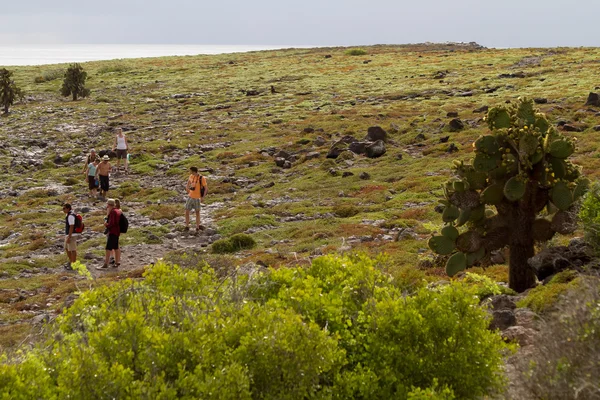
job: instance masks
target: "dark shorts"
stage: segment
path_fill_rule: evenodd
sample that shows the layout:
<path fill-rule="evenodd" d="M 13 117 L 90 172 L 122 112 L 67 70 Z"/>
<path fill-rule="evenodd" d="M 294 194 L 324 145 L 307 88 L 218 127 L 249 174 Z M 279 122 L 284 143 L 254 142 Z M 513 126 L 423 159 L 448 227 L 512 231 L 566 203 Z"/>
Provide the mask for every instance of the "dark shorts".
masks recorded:
<path fill-rule="evenodd" d="M 102 191 L 108 192 L 109 188 L 109 176 L 107 176 L 99 175 L 100 187 Z"/>
<path fill-rule="evenodd" d="M 111 234 L 109 234 L 107 238 L 106 250 L 114 250 L 119 249 L 119 236 Z"/>
<path fill-rule="evenodd" d="M 88 186 L 90 190 L 92 190 L 96 188 L 95 177 L 93 176 L 88 176 Z"/>
<path fill-rule="evenodd" d="M 127 149 L 122 149 L 124 150 L 118 149 L 116 149 L 117 159 L 126 159 L 127 153 Z"/>

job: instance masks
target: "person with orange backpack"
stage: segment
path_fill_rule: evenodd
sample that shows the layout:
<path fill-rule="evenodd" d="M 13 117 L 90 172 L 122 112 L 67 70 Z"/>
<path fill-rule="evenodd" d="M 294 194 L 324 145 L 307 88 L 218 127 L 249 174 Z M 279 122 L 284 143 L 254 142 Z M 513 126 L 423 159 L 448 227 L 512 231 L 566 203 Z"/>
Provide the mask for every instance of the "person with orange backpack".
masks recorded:
<path fill-rule="evenodd" d="M 77 243 L 76 239 L 83 230 L 84 225 L 81 215 L 75 214 L 72 210 L 71 204 L 65 203 L 62 208 L 64 213 L 66 214 L 65 223 L 65 236 L 64 247 L 68 257 L 68 261 L 64 268 L 69 271 L 72 270 L 71 264 L 76 262 L 77 258 Z"/>

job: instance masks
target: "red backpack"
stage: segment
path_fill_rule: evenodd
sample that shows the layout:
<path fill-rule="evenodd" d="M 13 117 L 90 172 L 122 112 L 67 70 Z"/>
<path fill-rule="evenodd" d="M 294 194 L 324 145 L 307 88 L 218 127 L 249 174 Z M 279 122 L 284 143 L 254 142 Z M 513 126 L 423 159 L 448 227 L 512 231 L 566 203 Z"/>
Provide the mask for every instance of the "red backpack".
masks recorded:
<path fill-rule="evenodd" d="M 75 218 L 74 233 L 82 233 L 84 229 L 85 226 L 84 225 L 82 217 L 80 214 L 74 214 Z"/>

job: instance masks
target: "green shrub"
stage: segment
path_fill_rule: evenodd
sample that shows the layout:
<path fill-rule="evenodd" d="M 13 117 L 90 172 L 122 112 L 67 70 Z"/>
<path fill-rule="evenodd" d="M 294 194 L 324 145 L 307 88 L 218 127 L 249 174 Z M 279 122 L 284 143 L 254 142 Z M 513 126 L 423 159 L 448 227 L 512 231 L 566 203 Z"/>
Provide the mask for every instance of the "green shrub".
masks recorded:
<path fill-rule="evenodd" d="M 234 253 L 238 251 L 246 249 L 250 249 L 256 246 L 255 240 L 249 235 L 239 233 L 241 234 L 236 234 L 226 239 L 221 239 L 214 242 L 211 249 L 213 253 L 220 254 L 230 253 Z"/>
<path fill-rule="evenodd" d="M 360 213 L 360 209 L 358 207 L 351 204 L 338 204 L 333 207 L 333 211 L 334 215 L 340 218 L 345 218 L 352 217 Z"/>
<path fill-rule="evenodd" d="M 357 48 L 355 49 L 350 49 L 345 52 L 346 55 L 355 56 L 360 56 L 365 55 L 368 53 L 363 49 Z"/>
<path fill-rule="evenodd" d="M 477 296 L 481 300 L 482 300 L 488 297 L 503 294 L 514 295 L 517 293 L 506 286 L 500 285 L 487 276 L 474 273 L 466 272 L 463 282 L 469 285 L 469 290 Z"/>
<path fill-rule="evenodd" d="M 436 290 L 421 289 L 413 296 L 404 296 L 391 276 L 382 272 L 384 258 L 372 259 L 365 256 L 338 257 L 328 256 L 314 260 L 310 267 L 273 270 L 263 274 L 219 276 L 210 268 L 181 268 L 160 262 L 149 268 L 143 281 L 128 280 L 86 291 L 56 322 L 49 339 L 36 350 L 11 360 L 4 358 L 0 364 L 0 398 L 75 398 L 79 399 L 120 398 L 296 399 L 309 398 L 432 398 L 437 399 L 478 398 L 491 393 L 500 385 L 501 353 L 506 346 L 499 335 L 487 330 L 489 316 L 478 305 L 478 300 L 457 282 Z"/>
<path fill-rule="evenodd" d="M 104 74 L 114 72 L 125 72 L 132 69 L 123 63 L 119 62 L 113 62 L 100 68 L 98 71 L 99 74 Z"/>
<path fill-rule="evenodd" d="M 566 293 L 568 290 L 576 288 L 581 282 L 581 278 L 576 278 L 577 274 L 573 271 L 566 270 L 555 275 L 547 284 L 538 286 L 529 291 L 526 297 L 521 300 L 516 304 L 520 307 L 530 307 L 534 312 L 543 313 L 551 310 L 555 307 L 560 296 Z"/>
<path fill-rule="evenodd" d="M 600 183 L 595 183 L 585 196 L 579 213 L 579 217 L 583 225 L 587 242 L 590 244 L 597 254 L 600 254 Z"/>

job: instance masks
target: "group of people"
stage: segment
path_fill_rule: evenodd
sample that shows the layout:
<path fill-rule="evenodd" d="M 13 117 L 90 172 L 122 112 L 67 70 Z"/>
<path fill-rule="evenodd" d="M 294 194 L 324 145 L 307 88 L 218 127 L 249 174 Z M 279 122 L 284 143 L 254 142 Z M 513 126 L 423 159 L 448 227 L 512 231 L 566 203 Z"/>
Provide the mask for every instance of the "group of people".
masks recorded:
<path fill-rule="evenodd" d="M 107 153 L 101 157 L 97 154 L 95 149 L 91 149 L 86 159 L 86 162 L 83 168 L 83 174 L 88 183 L 89 193 L 90 197 L 96 197 L 98 189 L 100 198 L 106 198 L 109 188 L 109 176 L 112 169 L 110 162 L 110 157 Z M 117 163 L 115 173 L 119 172 L 121 159 L 124 163 L 124 172 L 128 173 L 128 158 L 129 146 L 121 128 L 117 128 L 117 133 L 112 151 L 116 153 Z"/>
<path fill-rule="evenodd" d="M 99 270 L 109 269 L 109 265 L 115 268 L 120 267 L 121 251 L 119 247 L 121 209 L 119 199 L 108 199 L 106 203 L 105 232 L 107 239 L 105 249 L 105 257 L 103 265 L 95 268 Z M 96 191 L 99 187 L 99 196 L 104 198 L 109 190 L 109 175 L 112 169 L 109 155 L 99 156 L 94 149 L 91 149 L 84 168 L 84 175 L 87 179 L 90 196 L 96 197 Z M 207 193 L 207 182 L 205 177 L 200 175 L 197 167 L 193 166 L 189 168 L 190 173 L 185 188 L 188 195 L 185 206 L 185 231 L 190 231 L 190 211 L 195 211 L 196 233 L 203 229 L 200 218 L 200 210 L 203 200 Z M 72 270 L 71 264 L 77 261 L 77 238 L 80 234 L 75 231 L 76 223 L 76 215 L 73 211 L 71 204 L 65 203 L 62 210 L 66 214 L 65 221 L 65 239 L 64 246 L 68 259 L 65 269 Z M 120 159 L 124 160 L 125 173 L 128 169 L 128 160 L 127 155 L 129 147 L 121 128 L 118 128 L 113 150 L 117 155 L 117 172 L 120 165 Z"/>
<path fill-rule="evenodd" d="M 119 247 L 120 227 L 120 220 L 122 213 L 120 206 L 120 201 L 117 199 L 108 199 L 106 205 L 106 215 L 104 224 L 107 237 L 104 264 L 96 268 L 100 270 L 109 268 L 109 264 L 116 269 L 120 266 L 120 261 L 121 251 Z M 81 234 L 76 232 L 76 216 L 70 203 L 64 203 L 62 209 L 66 215 L 65 220 L 65 238 L 64 247 L 69 261 L 65 265 L 65 270 L 73 270 L 72 266 L 77 260 L 77 238 Z"/>

